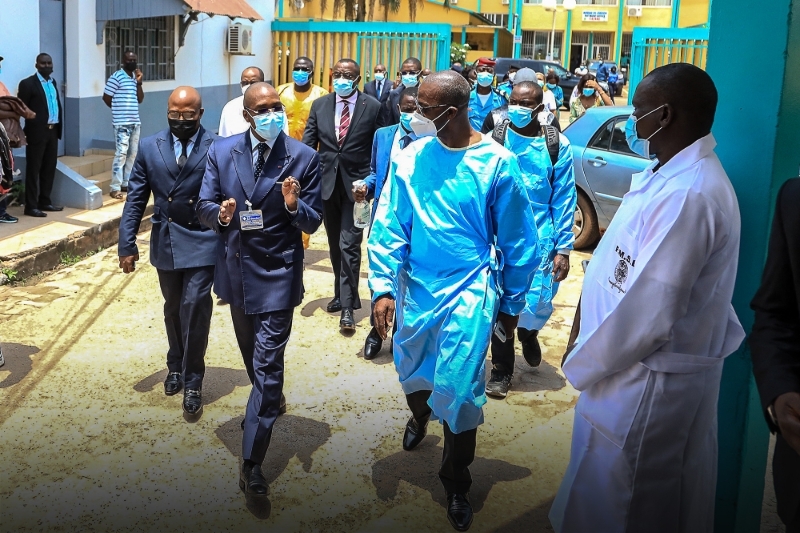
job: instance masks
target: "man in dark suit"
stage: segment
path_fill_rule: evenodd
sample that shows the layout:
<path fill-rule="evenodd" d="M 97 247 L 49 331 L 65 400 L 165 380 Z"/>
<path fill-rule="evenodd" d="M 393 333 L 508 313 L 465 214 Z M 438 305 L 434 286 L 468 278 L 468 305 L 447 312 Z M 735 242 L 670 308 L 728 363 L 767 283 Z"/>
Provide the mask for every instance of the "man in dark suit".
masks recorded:
<path fill-rule="evenodd" d="M 61 211 L 63 207 L 53 205 L 50 196 L 54 181 L 58 151 L 58 142 L 62 134 L 62 108 L 56 82 L 51 76 L 53 69 L 52 57 L 45 53 L 40 53 L 36 59 L 37 73 L 21 81 L 18 88 L 18 98 L 37 115 L 34 119 L 26 119 L 24 131 L 27 140 L 26 155 L 25 206 L 24 214 L 36 217 L 46 217 L 45 211 Z"/>
<path fill-rule="evenodd" d="M 391 91 L 387 99 L 383 102 L 380 117 L 380 126 L 385 127 L 398 124 L 400 120 L 399 104 L 402 93 L 405 88 L 418 86 L 422 75 L 422 65 L 420 60 L 411 56 L 402 63 L 400 74 L 401 84 L 395 89 Z"/>
<path fill-rule="evenodd" d="M 188 415 L 199 415 L 202 409 L 202 385 L 205 369 L 204 361 L 212 312 L 211 288 L 219 238 L 214 232 L 200 224 L 195 211 L 209 148 L 216 137 L 202 127 L 200 121 L 204 111 L 199 93 L 191 87 L 177 87 L 168 100 L 168 129 L 142 140 L 129 182 L 128 196 L 120 223 L 119 256 L 121 269 L 126 273 L 133 272 L 139 256 L 135 238 L 152 191 L 154 202 L 150 249 L 150 263 L 156 268 L 164 301 L 164 316 L 169 348 L 167 355 L 168 375 L 164 383 L 165 395 L 175 395 L 185 385 L 183 408 Z"/>
<path fill-rule="evenodd" d="M 201 222 L 222 236 L 224 246 L 215 281 L 215 292 L 230 305 L 234 329 L 246 367 L 253 383 L 245 417 L 242 450 L 243 463 L 239 483 L 247 495 L 266 496 L 268 488 L 260 467 L 270 443 L 274 422 L 279 414 L 284 376 L 284 354 L 291 330 L 293 311 L 303 298 L 303 249 L 301 233 L 313 234 L 321 224 L 323 203 L 320 191 L 319 155 L 311 149 L 283 133 L 286 116 L 278 94 L 270 84 L 254 83 L 246 90 L 243 115 L 250 125 L 248 132 L 217 140 L 210 149 L 197 211 Z"/>
<path fill-rule="evenodd" d="M 386 101 L 392 89 L 392 82 L 386 78 L 387 69 L 383 64 L 377 64 L 374 69 L 374 79 L 365 85 L 364 90 L 365 93 L 377 99 L 381 103 Z"/>
<path fill-rule="evenodd" d="M 353 213 L 354 202 L 352 188 L 355 181 L 364 179 L 369 175 L 374 132 L 377 128 L 380 105 L 378 101 L 358 91 L 358 84 L 361 78 L 359 65 L 351 59 L 340 59 L 333 68 L 333 84 L 335 92 L 317 99 L 312 105 L 303 140 L 306 145 L 319 150 L 322 179 L 322 196 L 324 203 L 324 222 L 328 239 L 330 256 L 335 278 L 334 297 L 327 307 L 328 312 L 341 311 L 340 330 L 351 335 L 355 330 L 353 310 L 362 307 L 358 291 L 363 230 L 354 226 Z"/>
<path fill-rule="evenodd" d="M 796 208 L 800 201 L 800 177 L 785 182 L 778 195 L 769 244 L 767 260 L 761 285 L 751 304 L 756 314 L 750 341 L 754 374 L 768 426 L 772 432 L 777 433 L 773 462 L 773 474 L 778 514 L 790 533 L 800 532 L 800 446 L 800 211 Z"/>

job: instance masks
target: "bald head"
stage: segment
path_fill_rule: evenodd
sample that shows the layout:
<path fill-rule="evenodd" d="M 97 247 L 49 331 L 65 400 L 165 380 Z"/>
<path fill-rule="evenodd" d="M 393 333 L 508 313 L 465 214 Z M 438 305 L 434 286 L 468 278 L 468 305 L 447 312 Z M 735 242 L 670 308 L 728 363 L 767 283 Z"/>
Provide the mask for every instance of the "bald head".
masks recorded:
<path fill-rule="evenodd" d="M 469 102 L 470 88 L 469 83 L 457 72 L 450 70 L 436 72 L 428 76 L 420 86 L 419 93 L 420 99 L 425 98 L 432 101 L 435 101 L 435 105 L 446 105 L 461 108 L 467 106 Z"/>
<path fill-rule="evenodd" d="M 244 95 L 244 106 L 251 109 L 258 109 L 258 103 L 267 100 L 279 100 L 278 94 L 272 85 L 264 82 L 258 82 L 250 85 Z"/>
<path fill-rule="evenodd" d="M 198 91 L 192 87 L 186 86 L 180 86 L 172 92 L 168 100 L 168 106 L 171 111 L 175 107 L 189 107 L 196 110 L 200 110 L 202 107 L 202 100 Z"/>
<path fill-rule="evenodd" d="M 241 81 L 248 81 L 249 84 L 259 82 L 265 82 L 264 73 L 261 68 L 255 66 L 251 66 L 243 70 L 241 77 Z"/>

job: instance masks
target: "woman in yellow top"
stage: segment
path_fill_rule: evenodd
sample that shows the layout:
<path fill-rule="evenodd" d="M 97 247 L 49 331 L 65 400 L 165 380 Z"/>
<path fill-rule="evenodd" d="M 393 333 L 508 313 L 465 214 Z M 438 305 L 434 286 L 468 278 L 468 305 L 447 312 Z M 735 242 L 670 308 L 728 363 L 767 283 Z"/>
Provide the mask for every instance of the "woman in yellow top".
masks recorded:
<path fill-rule="evenodd" d="M 614 105 L 611 99 L 603 90 L 596 81 L 594 75 L 590 74 L 586 74 L 581 77 L 576 87 L 577 96 L 575 96 L 570 105 L 570 115 L 569 122 L 572 123 L 585 113 L 587 109 L 594 107 Z"/>
<path fill-rule="evenodd" d="M 294 81 L 277 87 L 277 91 L 284 106 L 287 119 L 290 137 L 301 141 L 313 101 L 329 93 L 325 89 L 311 83 L 314 65 L 311 59 L 306 57 L 299 57 L 294 61 L 292 76 Z"/>

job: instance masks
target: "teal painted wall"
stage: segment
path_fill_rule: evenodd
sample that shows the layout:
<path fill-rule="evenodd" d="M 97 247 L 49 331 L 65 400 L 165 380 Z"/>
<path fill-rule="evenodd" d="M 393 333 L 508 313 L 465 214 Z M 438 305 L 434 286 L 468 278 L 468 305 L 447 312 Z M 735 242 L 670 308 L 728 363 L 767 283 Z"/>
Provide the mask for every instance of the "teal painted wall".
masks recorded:
<path fill-rule="evenodd" d="M 740 319 L 748 334 L 752 327 L 753 316 L 748 304 L 759 284 L 765 258 L 771 213 L 776 191 L 785 180 L 797 174 L 800 156 L 797 133 L 800 129 L 800 19 L 790 20 L 790 9 L 800 7 L 800 0 L 772 0 L 767 7 L 755 8 L 751 0 L 714 0 L 711 9 L 707 70 L 714 80 L 719 92 L 719 103 L 713 132 L 718 143 L 717 152 L 737 192 L 742 218 L 742 234 L 738 275 L 733 304 Z M 768 434 L 754 386 L 749 349 L 745 345 L 726 360 L 719 403 L 719 466 L 715 530 L 720 533 L 759 532 L 768 441 Z M 775 82 L 759 88 L 760 109 L 755 120 L 750 119 L 751 107 L 741 81 L 741 74 L 730 68 L 730 50 L 737 50 L 737 64 L 758 64 L 760 72 L 770 72 Z M 757 47 L 741 46 L 741 36 L 749 34 L 755 28 L 770 28 L 769 32 L 760 32 Z"/>

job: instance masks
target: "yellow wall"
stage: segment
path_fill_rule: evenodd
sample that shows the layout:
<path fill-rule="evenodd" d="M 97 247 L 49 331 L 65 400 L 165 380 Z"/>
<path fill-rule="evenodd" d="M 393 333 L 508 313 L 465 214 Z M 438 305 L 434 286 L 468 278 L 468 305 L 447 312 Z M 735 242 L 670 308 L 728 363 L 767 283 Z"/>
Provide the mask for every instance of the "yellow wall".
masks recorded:
<path fill-rule="evenodd" d="M 709 18 L 709 0 L 682 0 L 680 5 L 679 20 L 679 27 L 699 26 L 707 23 Z"/>

